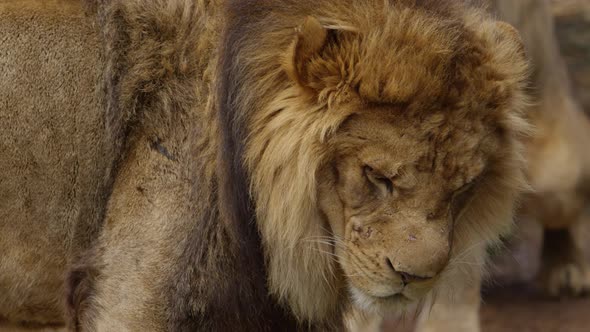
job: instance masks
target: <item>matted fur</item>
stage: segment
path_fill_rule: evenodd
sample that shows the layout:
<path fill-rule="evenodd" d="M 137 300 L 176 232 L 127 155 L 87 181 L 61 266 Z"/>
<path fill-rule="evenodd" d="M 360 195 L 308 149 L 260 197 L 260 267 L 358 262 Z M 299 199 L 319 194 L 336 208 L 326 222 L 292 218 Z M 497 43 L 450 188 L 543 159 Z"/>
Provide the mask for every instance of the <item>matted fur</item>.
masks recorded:
<path fill-rule="evenodd" d="M 100 233 L 87 253 L 72 252 L 69 299 L 72 330 L 253 330 L 340 329 L 342 311 L 350 303 L 347 280 L 329 245 L 306 240 L 331 234 L 318 206 L 319 171 L 332 161 L 333 139 L 349 115 L 377 105 L 394 106 L 416 125 L 417 133 L 435 132 L 431 145 L 451 151 L 471 142 L 467 136 L 446 140 L 447 128 L 475 128 L 483 122 L 502 143 L 493 148 L 494 161 L 454 227 L 451 262 L 438 280 L 437 294 L 480 273 L 478 265 L 485 259 L 479 247 L 494 242 L 510 225 L 514 198 L 524 185 L 519 142 L 527 127 L 521 117 L 526 66 L 519 41 L 509 26 L 495 22 L 481 12 L 450 1 L 384 1 L 380 0 L 336 1 L 287 0 L 283 1 L 244 0 L 236 1 L 173 0 L 143 1 L 112 0 L 88 2 L 97 16 L 103 55 L 95 64 L 103 67 L 99 114 L 104 115 L 99 137 L 109 137 L 110 147 L 89 160 L 107 159 L 106 183 L 112 183 Z M 298 45 L 308 29 L 322 29 L 325 43 Z M 301 66 L 295 63 L 300 46 L 320 52 Z M 433 169 L 443 172 L 445 167 L 433 162 Z M 85 98 L 72 92 L 74 101 Z"/>

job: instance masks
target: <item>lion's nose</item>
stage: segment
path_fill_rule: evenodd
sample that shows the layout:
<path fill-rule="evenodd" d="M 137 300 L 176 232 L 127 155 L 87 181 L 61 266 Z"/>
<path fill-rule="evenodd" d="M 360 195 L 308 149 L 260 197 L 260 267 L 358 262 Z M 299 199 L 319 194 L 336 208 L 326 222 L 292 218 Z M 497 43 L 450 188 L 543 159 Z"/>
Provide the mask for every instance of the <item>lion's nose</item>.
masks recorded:
<path fill-rule="evenodd" d="M 421 276 L 412 274 L 395 268 L 390 259 L 386 257 L 387 263 L 387 264 L 392 271 L 400 276 L 403 284 L 406 285 L 413 282 L 426 281 L 432 278 L 432 276 Z"/>

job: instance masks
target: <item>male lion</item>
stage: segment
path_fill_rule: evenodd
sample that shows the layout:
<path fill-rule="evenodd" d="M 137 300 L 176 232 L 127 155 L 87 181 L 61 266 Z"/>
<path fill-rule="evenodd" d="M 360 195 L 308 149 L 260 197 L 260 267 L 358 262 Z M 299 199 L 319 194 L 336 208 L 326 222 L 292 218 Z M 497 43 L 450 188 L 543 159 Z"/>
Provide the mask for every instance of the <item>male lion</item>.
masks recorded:
<path fill-rule="evenodd" d="M 66 319 L 71 330 L 108 331 L 226 331 L 340 330 L 343 311 L 353 302 L 371 312 L 402 308 L 433 293 L 444 297 L 479 275 L 484 249 L 510 227 L 514 200 L 524 183 L 520 141 L 528 126 L 522 118 L 526 65 L 518 35 L 508 24 L 494 21 L 479 10 L 449 1 L 230 0 L 106 0 L 89 3 L 89 16 L 76 1 L 5 1 L 0 2 L 0 175 L 0 315 L 13 322 L 61 323 Z"/>

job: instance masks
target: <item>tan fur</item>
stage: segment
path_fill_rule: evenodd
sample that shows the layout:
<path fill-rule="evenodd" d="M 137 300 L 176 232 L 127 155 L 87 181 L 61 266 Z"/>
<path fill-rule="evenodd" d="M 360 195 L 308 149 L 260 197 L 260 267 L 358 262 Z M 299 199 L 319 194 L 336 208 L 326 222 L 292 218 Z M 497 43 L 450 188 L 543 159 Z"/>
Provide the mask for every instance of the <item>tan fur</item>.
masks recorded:
<path fill-rule="evenodd" d="M 44 323 L 63 323 L 64 291 L 64 278 L 66 269 L 75 253 L 87 245 L 89 234 L 84 230 L 86 224 L 97 224 L 101 207 L 101 188 L 107 162 L 102 156 L 108 144 L 100 129 L 103 125 L 97 88 L 100 80 L 100 44 L 96 28 L 75 1 L 5 1 L 0 1 L 0 131 L 0 268 L 0 315 L 12 320 L 33 320 Z"/>
<path fill-rule="evenodd" d="M 27 269 L 46 269 L 50 264 L 31 263 L 21 252 L 54 262 L 54 289 L 40 305 L 47 313 L 23 309 L 40 302 L 21 301 L 29 291 L 41 295 L 40 276 L 30 275 L 33 283 L 19 283 L 14 277 L 0 284 L 0 290 L 12 300 L 0 303 L 0 314 L 14 321 L 60 322 L 63 318 L 64 278 L 69 269 L 68 321 L 71 329 L 95 331 L 225 330 L 239 327 L 247 330 L 338 329 L 342 310 L 352 301 L 369 311 L 403 308 L 431 294 L 447 298 L 458 288 L 478 277 L 485 258 L 482 248 L 510 228 L 515 197 L 524 186 L 521 140 L 528 127 L 522 117 L 526 68 L 521 45 L 513 30 L 476 10 L 442 1 L 297 1 L 232 3 L 227 9 L 215 1 L 94 1 L 89 8 L 98 12 L 96 23 L 90 18 L 61 29 L 89 35 L 80 49 L 57 43 L 46 51 L 52 61 L 60 51 L 71 57 L 40 68 L 55 68 L 91 57 L 75 71 L 82 79 L 59 82 L 64 73 L 42 79 L 17 63 L 30 55 L 16 39 L 18 34 L 34 35 L 21 25 L 3 25 L 2 49 L 19 50 L 1 56 L 26 79 L 22 86 L 4 86 L 2 116 L 18 119 L 15 133 L 2 131 L 2 148 L 13 154 L 0 162 L 0 170 L 11 172 L 8 199 L 15 203 L 0 210 L 12 223 L 0 224 L 20 242 L 2 239 L 0 245 L 13 251 L 1 259 Z M 23 138 L 47 132 L 48 155 L 72 156 L 70 167 L 49 158 L 39 174 L 32 162 L 18 168 L 17 161 L 35 146 Z M 70 112 L 47 108 L 47 95 L 25 112 L 19 106 L 26 92 L 66 86 L 62 104 L 73 105 Z M 48 17 L 71 5 L 65 17 L 83 17 L 81 6 L 59 1 L 55 7 L 31 1 L 27 5 Z M 26 113 L 33 117 L 47 111 L 55 117 L 77 116 L 54 127 L 52 119 L 20 124 Z M 7 1 L 0 3 L 0 15 L 23 18 L 24 8 Z M 64 21 L 25 22 L 49 32 Z M 26 205 L 25 195 L 29 187 L 40 193 L 34 204 Z M 44 177 L 58 184 L 39 185 Z M 46 242 L 48 232 L 54 232 L 55 240 Z M 50 135 L 66 130 L 66 137 Z"/>
<path fill-rule="evenodd" d="M 548 0 L 496 0 L 490 2 L 497 15 L 515 26 L 519 31 L 525 47 L 525 52 L 532 61 L 531 83 L 534 97 L 526 114 L 535 130 L 525 145 L 527 164 L 527 179 L 533 191 L 525 196 L 519 217 L 534 217 L 546 228 L 540 280 L 545 291 L 551 295 L 578 295 L 590 290 L 590 270 L 572 234 L 588 202 L 590 171 L 590 151 L 587 146 L 590 141 L 590 122 L 572 96 L 568 74 L 558 47 Z M 465 328 L 456 325 L 458 311 L 449 313 L 447 307 L 435 305 L 429 315 L 424 315 L 418 328 L 421 331 L 476 331 L 478 319 L 466 319 L 474 324 Z M 477 318 L 477 303 L 472 296 L 458 295 L 454 307 L 469 308 L 463 315 Z M 479 293 L 479 279 L 464 289 L 464 293 Z"/>

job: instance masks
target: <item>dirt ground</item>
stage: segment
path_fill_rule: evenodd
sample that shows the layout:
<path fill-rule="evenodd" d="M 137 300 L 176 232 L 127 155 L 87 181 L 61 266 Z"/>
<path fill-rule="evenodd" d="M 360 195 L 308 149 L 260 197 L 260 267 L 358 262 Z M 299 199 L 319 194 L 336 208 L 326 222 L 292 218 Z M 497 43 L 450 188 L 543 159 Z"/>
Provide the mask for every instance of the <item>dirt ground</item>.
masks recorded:
<path fill-rule="evenodd" d="M 482 332 L 502 332 L 506 331 L 531 332 L 585 332 L 590 331 L 590 299 L 549 300 L 543 297 L 529 284 L 514 284 L 514 285 L 497 290 L 487 298 L 482 310 Z"/>

